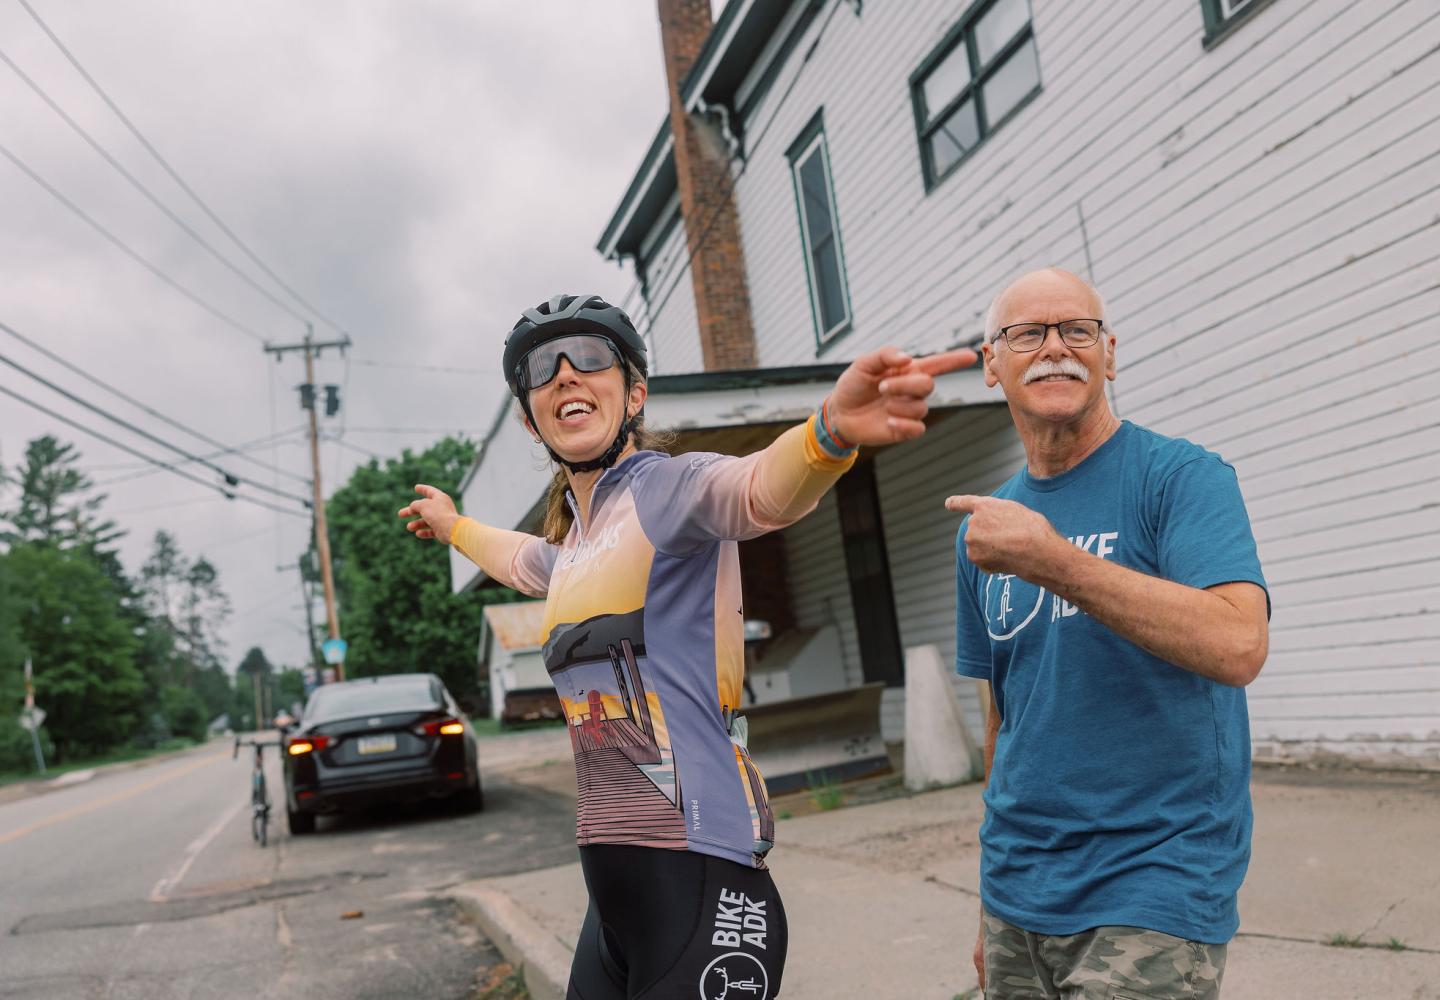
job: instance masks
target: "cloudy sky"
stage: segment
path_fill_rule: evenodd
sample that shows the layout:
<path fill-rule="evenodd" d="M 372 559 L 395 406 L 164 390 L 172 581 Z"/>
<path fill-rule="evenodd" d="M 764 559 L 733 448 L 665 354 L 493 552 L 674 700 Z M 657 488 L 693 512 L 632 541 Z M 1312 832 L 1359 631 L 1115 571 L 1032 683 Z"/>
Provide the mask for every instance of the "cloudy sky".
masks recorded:
<path fill-rule="evenodd" d="M 344 416 L 327 421 L 322 464 L 327 494 L 367 457 L 426 445 L 447 431 L 483 432 L 504 387 L 496 373 L 502 336 L 521 309 L 560 290 L 594 289 L 620 299 L 631 289 L 632 275 L 600 260 L 593 247 L 665 112 L 664 76 L 654 2 L 647 0 L 451 0 L 176 3 L 159 0 L 25 0 L 168 162 L 265 264 L 354 341 L 349 364 L 327 354 L 316 381 L 346 384 Z M 232 457 L 224 465 L 285 490 L 305 493 L 309 464 L 295 387 L 303 379 L 298 355 L 277 366 L 260 342 L 294 343 L 304 325 L 220 263 L 125 180 L 14 70 L 18 69 L 201 237 L 293 311 L 308 316 L 211 223 L 118 120 L 17 0 L 0 2 L 0 322 L 185 426 L 230 445 L 281 435 L 251 455 L 280 474 Z M 186 553 L 215 561 L 236 609 L 227 634 L 231 666 L 250 645 L 261 645 L 274 662 L 299 663 L 305 656 L 297 574 L 275 571 L 305 547 L 308 521 L 248 506 L 149 466 L 0 394 L 0 463 L 13 469 L 31 438 L 48 432 L 79 445 L 86 468 L 110 496 L 107 512 L 129 531 L 121 553 L 137 569 L 157 528 L 173 531 Z M 169 440 L 202 453 L 213 449 L 149 417 L 0 331 L 0 354 Z M 157 456 L 166 453 L 56 395 L 11 367 L 0 365 L 0 386 Z M 139 264 L 42 186 L 48 184 L 193 298 Z M 317 315 L 317 335 L 336 333 Z"/>

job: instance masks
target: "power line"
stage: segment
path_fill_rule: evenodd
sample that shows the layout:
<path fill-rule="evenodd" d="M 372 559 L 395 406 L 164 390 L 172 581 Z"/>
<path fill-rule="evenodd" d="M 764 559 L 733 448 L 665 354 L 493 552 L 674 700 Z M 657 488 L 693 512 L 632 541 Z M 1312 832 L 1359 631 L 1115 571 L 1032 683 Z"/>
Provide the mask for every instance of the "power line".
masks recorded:
<path fill-rule="evenodd" d="M 113 234 L 100 223 L 48 182 L 5 146 L 0 145 L 0 153 L 32 180 L 73 212 L 115 246 L 168 285 L 205 311 L 234 329 L 264 344 L 269 342 L 265 337 L 246 325 L 234 319 L 186 288 Z"/>
<path fill-rule="evenodd" d="M 166 205 L 97 141 L 56 102 L 6 54 L 0 49 L 0 59 L 101 157 L 161 212 L 219 262 L 265 298 L 300 322 L 305 322 L 307 318 L 257 282 L 217 249 Z"/>
<path fill-rule="evenodd" d="M 145 460 L 189 481 L 221 493 L 228 499 L 237 499 L 277 512 L 308 520 L 308 516 L 290 508 L 284 508 L 250 496 L 232 493 L 226 488 L 194 476 L 160 460 L 147 455 L 104 434 L 87 427 L 44 406 L 0 384 L 0 393 L 11 397 L 54 419 L 127 453 Z"/>
<path fill-rule="evenodd" d="M 133 136 L 204 213 L 250 260 L 293 299 L 311 314 L 342 334 L 347 331 L 304 298 L 286 282 L 268 265 L 223 221 L 180 175 L 141 132 L 82 65 L 34 9 L 27 0 L 17 0 L 20 4 L 87 83 Z"/>
<path fill-rule="evenodd" d="M 0 362 L 18 371 L 71 401 L 122 427 L 152 442 L 170 450 L 190 460 L 204 465 L 225 478 L 230 485 L 235 486 L 243 483 L 284 498 L 297 501 L 309 507 L 310 501 L 304 498 L 234 474 L 209 461 L 163 439 L 121 418 L 51 382 L 0 352 Z"/>
<path fill-rule="evenodd" d="M 400 363 L 357 358 L 352 360 L 354 364 L 364 366 L 391 369 L 397 369 L 427 371 L 440 373 L 470 375 L 495 375 L 499 373 L 499 369 L 484 369 Z"/>
<path fill-rule="evenodd" d="M 56 363 L 100 388 L 163 422 L 221 450 L 205 457 L 212 458 L 233 454 L 265 469 L 285 475 L 303 484 L 308 484 L 308 479 L 266 464 L 240 452 L 247 444 L 231 447 L 163 414 L 84 370 L 6 324 L 0 321 L 0 330 Z"/>
<path fill-rule="evenodd" d="M 131 470 L 124 474 L 97 482 L 96 485 L 103 487 L 136 480 L 156 474 L 161 470 L 150 468 L 142 468 L 136 471 L 136 466 L 144 463 L 132 463 L 119 468 Z M 204 460 L 219 457 L 225 454 L 231 454 L 240 455 L 240 445 L 235 448 L 227 449 L 223 452 L 214 452 L 201 456 Z M 269 446 L 276 443 L 266 438 L 254 443 L 253 447 L 257 448 Z M 174 467 L 180 467 L 189 464 L 188 460 L 173 463 Z M 297 428 L 287 433 L 295 433 L 301 429 Z"/>
<path fill-rule="evenodd" d="M 369 449 L 347 442 L 335 436 L 328 436 L 324 439 L 339 446 L 374 459 L 384 461 L 387 457 Z"/>

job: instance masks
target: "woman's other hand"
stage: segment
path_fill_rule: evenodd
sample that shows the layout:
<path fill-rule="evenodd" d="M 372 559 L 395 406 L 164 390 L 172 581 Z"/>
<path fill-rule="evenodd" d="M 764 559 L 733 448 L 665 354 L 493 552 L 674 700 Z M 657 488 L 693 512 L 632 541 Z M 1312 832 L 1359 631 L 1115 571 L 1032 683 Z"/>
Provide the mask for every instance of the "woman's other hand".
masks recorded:
<path fill-rule="evenodd" d="M 454 527 L 460 517 L 453 501 L 447 494 L 433 486 L 418 484 L 414 489 L 421 497 L 398 511 L 399 518 L 410 518 L 405 528 L 421 539 L 435 539 L 449 545 Z"/>

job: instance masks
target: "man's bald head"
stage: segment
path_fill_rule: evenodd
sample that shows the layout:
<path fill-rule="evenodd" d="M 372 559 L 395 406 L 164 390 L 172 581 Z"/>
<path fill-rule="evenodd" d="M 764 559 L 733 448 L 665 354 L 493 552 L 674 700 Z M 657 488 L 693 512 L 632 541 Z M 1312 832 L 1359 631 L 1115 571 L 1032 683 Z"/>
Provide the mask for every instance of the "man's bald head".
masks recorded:
<path fill-rule="evenodd" d="M 1048 267 L 1026 273 L 1007 286 L 992 302 L 987 316 L 985 336 L 987 342 L 993 342 L 999 329 L 1004 326 L 1020 322 L 1040 321 L 1033 313 L 1044 308 L 1047 303 L 1063 300 L 1074 301 L 1078 298 L 1092 309 L 1083 316 L 1065 316 L 1061 319 L 1092 318 L 1107 320 L 1103 298 L 1091 284 L 1072 272 L 1058 267 Z"/>

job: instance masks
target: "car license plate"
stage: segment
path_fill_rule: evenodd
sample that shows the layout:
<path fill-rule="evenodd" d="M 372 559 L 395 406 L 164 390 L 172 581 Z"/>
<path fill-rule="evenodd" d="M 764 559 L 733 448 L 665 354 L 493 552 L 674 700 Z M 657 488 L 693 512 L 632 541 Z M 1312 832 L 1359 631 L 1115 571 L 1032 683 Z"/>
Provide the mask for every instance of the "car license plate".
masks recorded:
<path fill-rule="evenodd" d="M 359 753 L 363 755 L 394 752 L 398 746 L 394 734 L 359 737 L 357 749 Z"/>

